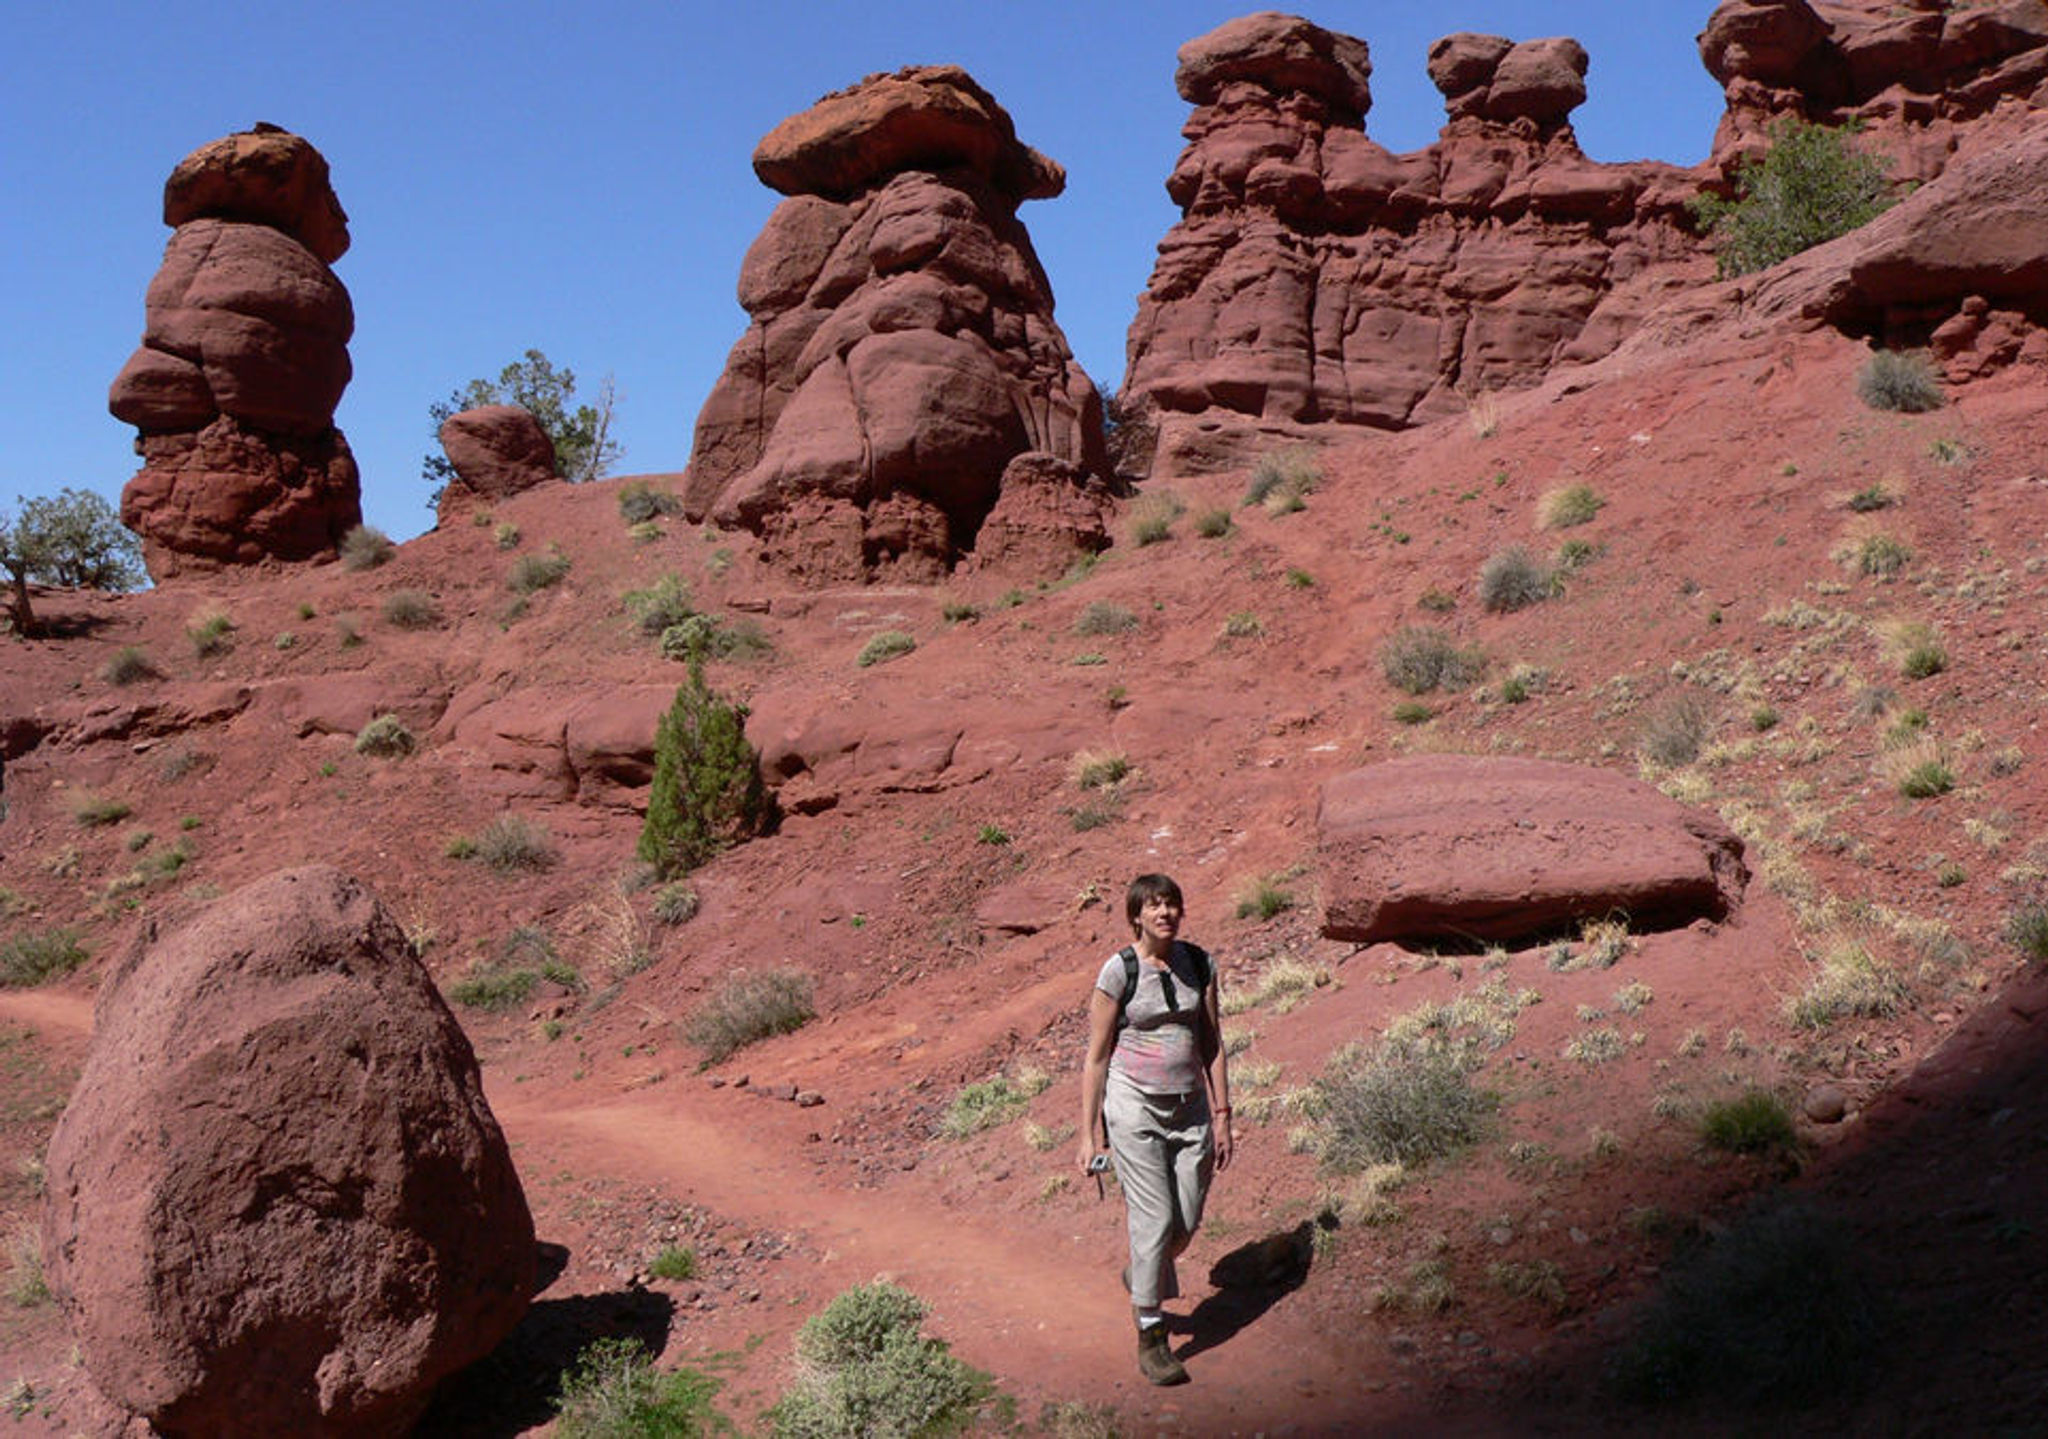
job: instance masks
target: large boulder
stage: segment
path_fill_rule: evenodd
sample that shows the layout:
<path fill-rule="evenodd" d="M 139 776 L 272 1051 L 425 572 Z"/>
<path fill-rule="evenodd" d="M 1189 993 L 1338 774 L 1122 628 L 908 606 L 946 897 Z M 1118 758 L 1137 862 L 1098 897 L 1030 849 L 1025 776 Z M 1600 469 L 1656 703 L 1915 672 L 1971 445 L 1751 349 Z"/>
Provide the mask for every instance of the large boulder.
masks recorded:
<path fill-rule="evenodd" d="M 1017 455 L 1041 450 L 1093 474 L 1107 474 L 1100 397 L 1073 359 L 1053 317 L 1053 296 L 1015 209 L 1023 200 L 1057 193 L 1065 179 L 1058 166 L 1017 141 L 1010 117 L 963 70 L 942 65 L 871 77 L 786 121 L 761 142 L 754 161 L 762 181 L 789 194 L 747 252 L 738 297 L 752 319 L 698 417 L 684 504 L 688 513 L 762 535 L 764 557 L 799 579 L 938 579 L 969 551 L 999 495 L 1005 466 Z"/>
<path fill-rule="evenodd" d="M 109 411 L 138 430 L 144 466 L 123 494 L 122 521 L 140 534 L 153 577 L 264 559 L 302 560 L 331 556 L 340 537 L 361 520 L 358 476 L 333 415 L 349 380 L 353 312 L 348 292 L 329 267 L 349 246 L 346 218 L 332 190 L 324 157 L 301 137 L 264 125 L 202 146 L 177 165 L 165 187 L 164 217 L 175 230 L 147 293 L 144 338 L 109 389 Z"/>
<path fill-rule="evenodd" d="M 1747 878 L 1742 842 L 1717 818 L 1671 800 L 1647 784 L 1611 771 L 1532 759 L 1429 755 L 1403 758 L 1345 773 L 1322 786 L 1317 819 L 1325 937 L 1349 942 L 1524 939 L 1618 910 L 1640 925 L 1725 917 L 1739 905 Z"/>
<path fill-rule="evenodd" d="M 166 1435 L 404 1435 L 441 1378 L 490 1352 L 525 1312 L 536 1272 L 533 1223 L 468 1043 L 390 915 L 362 884 L 326 866 L 278 872 L 215 902 L 193 922 L 141 950 L 107 979 L 96 1006 L 94 1046 L 50 1146 L 43 1240 L 47 1269 L 93 1382 L 109 1399 Z"/>
<path fill-rule="evenodd" d="M 1463 411 L 1472 394 L 1536 384 L 1555 364 L 1598 359 L 1625 335 L 1648 302 L 1626 282 L 1663 261 L 1700 266 L 1683 201 L 1698 188 L 1681 169 L 1661 164 L 1596 165 L 1579 152 L 1568 115 L 1585 97 L 1586 53 L 1575 41 L 1454 34 L 1431 46 L 1428 71 L 1445 98 L 1447 121 L 1438 143 L 1411 155 L 1393 154 L 1365 135 L 1371 67 L 1364 42 L 1288 15 L 1266 14 L 1232 22 L 1181 47 L 1177 87 L 1195 108 L 1183 131 L 1189 142 L 1165 183 L 1184 217 L 1166 236 L 1131 330 L 1123 398 L 1167 416 L 1229 410 L 1271 424 L 1346 423 L 1396 429 Z"/>
<path fill-rule="evenodd" d="M 557 477 L 554 442 L 536 417 L 522 405 L 500 404 L 472 408 L 452 415 L 440 425 L 438 436 L 454 475 L 444 487 L 438 504 L 439 518 L 445 522 L 451 515 L 501 501 Z"/>

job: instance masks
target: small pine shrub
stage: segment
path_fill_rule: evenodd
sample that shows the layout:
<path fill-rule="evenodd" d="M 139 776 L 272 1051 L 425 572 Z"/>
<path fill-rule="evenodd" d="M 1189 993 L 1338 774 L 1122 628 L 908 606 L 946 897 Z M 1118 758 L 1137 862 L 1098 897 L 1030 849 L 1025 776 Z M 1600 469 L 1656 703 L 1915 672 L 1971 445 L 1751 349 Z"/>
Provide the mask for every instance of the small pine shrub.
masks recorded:
<path fill-rule="evenodd" d="M 660 517 L 681 513 L 683 507 L 679 498 L 667 490 L 658 490 L 645 480 L 634 480 L 623 484 L 618 496 L 618 509 L 623 520 L 630 525 L 637 525 L 655 520 Z"/>
<path fill-rule="evenodd" d="M 1741 165 L 1734 175 L 1734 199 L 1704 194 L 1690 203 L 1703 231 L 1715 241 L 1720 275 L 1724 278 L 1753 273 L 1863 225 L 1889 206 L 1883 162 L 1848 146 L 1848 131 L 1788 118 L 1771 127 L 1770 147 L 1762 157 Z"/>
<path fill-rule="evenodd" d="M 226 611 L 217 607 L 208 607 L 196 612 L 187 622 L 187 635 L 197 657 L 206 658 L 221 655 L 233 649 L 235 624 Z"/>
<path fill-rule="evenodd" d="M 115 652 L 102 667 L 101 674 L 105 681 L 116 686 L 123 686 L 158 677 L 158 670 L 145 652 L 137 646 L 124 646 Z"/>
<path fill-rule="evenodd" d="M 1922 413 L 1939 409 L 1944 404 L 1941 388 L 1930 361 L 1923 355 L 1893 351 L 1878 351 L 1869 358 L 1857 373 L 1856 387 L 1858 396 L 1869 407 L 1883 412 Z"/>
<path fill-rule="evenodd" d="M 1076 636 L 1102 636 L 1126 633 L 1137 628 L 1140 622 L 1135 613 L 1123 606 L 1104 601 L 1097 601 L 1089 604 L 1077 618 L 1072 628 Z"/>
<path fill-rule="evenodd" d="M 385 598 L 380 611 L 385 622 L 399 629 L 413 631 L 435 628 L 442 622 L 442 614 L 438 603 L 431 594 L 417 589 L 402 589 L 393 592 Z"/>
<path fill-rule="evenodd" d="M 693 1439 L 698 1436 L 731 1432 L 731 1424 L 710 1403 L 722 1385 L 720 1380 L 688 1368 L 665 1373 L 656 1369 L 641 1342 L 630 1338 L 604 1338 L 585 1347 L 562 1382 L 556 1402 L 554 1433 L 560 1439 Z"/>
<path fill-rule="evenodd" d="M 366 723 L 355 738 L 354 747 L 357 753 L 380 758 L 397 758 L 411 755 L 416 749 L 415 737 L 396 714 L 377 715 Z"/>
<path fill-rule="evenodd" d="M 1514 545 L 1488 558 L 1479 571 L 1477 590 L 1483 607 L 1490 612 L 1510 612 L 1530 606 L 1550 597 L 1556 591 L 1552 573 L 1523 546 Z"/>
<path fill-rule="evenodd" d="M 1558 529 L 1574 527 L 1591 522 L 1606 503 L 1589 484 L 1577 483 L 1547 492 L 1542 498 L 1539 519 L 1543 528 Z"/>
<path fill-rule="evenodd" d="M 364 571 L 383 565 L 395 556 L 396 547 L 389 537 L 376 527 L 365 524 L 359 524 L 346 531 L 339 543 L 338 550 L 344 569 L 351 571 Z"/>
<path fill-rule="evenodd" d="M 1457 689 L 1470 684 L 1484 674 L 1485 658 L 1477 649 L 1460 649 L 1448 632 L 1433 626 L 1406 626 L 1396 631 L 1381 649 L 1382 670 L 1389 682 L 1406 693 L 1418 696 L 1440 688 Z"/>
<path fill-rule="evenodd" d="M 898 630 L 885 630 L 873 635 L 863 646 L 856 658 L 856 662 L 859 667 L 865 668 L 890 661 L 912 652 L 917 648 L 915 638 L 906 632 Z"/>
<path fill-rule="evenodd" d="M 743 1047 L 778 1034 L 793 1032 L 815 1016 L 811 979 L 803 973 L 789 968 L 736 975 L 683 1024 L 683 1037 L 704 1051 L 706 1064 L 719 1063 Z"/>
<path fill-rule="evenodd" d="M 635 854 L 665 878 L 677 877 L 702 864 L 723 849 L 765 831 L 774 821 L 773 803 L 761 778 L 757 753 L 744 734 L 746 708 L 721 699 L 705 684 L 700 663 L 693 663 L 670 708 L 657 724 L 654 746 L 655 767 L 647 810 Z"/>
<path fill-rule="evenodd" d="M 37 932 L 23 932 L 0 944 L 0 987 L 11 988 L 35 987 L 68 974 L 86 960 L 88 954 L 75 931 L 67 928 L 56 928 Z"/>
<path fill-rule="evenodd" d="M 1702 1142 L 1712 1149 L 1739 1154 L 1760 1154 L 1793 1150 L 1798 1142 L 1791 1115 L 1781 1098 L 1767 1090 L 1752 1089 L 1737 1098 L 1708 1105 L 1699 1118 L 1699 1131 Z"/>
<path fill-rule="evenodd" d="M 625 608 L 641 635 L 659 638 L 670 628 L 692 618 L 694 614 L 688 584 L 672 572 L 663 576 L 651 588 L 627 592 L 623 598 Z"/>
<path fill-rule="evenodd" d="M 530 595 L 559 584 L 566 576 L 571 568 L 571 561 L 556 549 L 545 553 L 528 553 L 516 559 L 507 575 L 507 586 L 515 593 L 523 596 Z"/>

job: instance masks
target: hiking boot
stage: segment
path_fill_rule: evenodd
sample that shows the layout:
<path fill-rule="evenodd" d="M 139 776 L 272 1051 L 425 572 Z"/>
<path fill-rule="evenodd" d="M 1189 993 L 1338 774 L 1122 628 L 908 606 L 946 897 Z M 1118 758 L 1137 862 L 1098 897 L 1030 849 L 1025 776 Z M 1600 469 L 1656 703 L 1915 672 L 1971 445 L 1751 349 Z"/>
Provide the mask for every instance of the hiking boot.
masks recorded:
<path fill-rule="evenodd" d="M 1189 1377 L 1185 1368 L 1170 1348 L 1165 1323 L 1141 1327 L 1138 1334 L 1138 1364 L 1142 1375 L 1154 1386 L 1166 1386 L 1186 1383 Z"/>

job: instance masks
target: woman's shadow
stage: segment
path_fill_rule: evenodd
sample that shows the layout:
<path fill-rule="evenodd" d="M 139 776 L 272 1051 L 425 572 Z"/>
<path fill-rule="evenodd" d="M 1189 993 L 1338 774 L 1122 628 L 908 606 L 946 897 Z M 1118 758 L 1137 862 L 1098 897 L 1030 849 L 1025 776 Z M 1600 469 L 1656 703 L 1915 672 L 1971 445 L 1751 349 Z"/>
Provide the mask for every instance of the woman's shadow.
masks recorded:
<path fill-rule="evenodd" d="M 1264 1315 L 1280 1298 L 1304 1284 L 1311 1266 L 1318 1226 L 1334 1227 L 1335 1218 L 1303 1220 L 1299 1225 L 1244 1244 L 1221 1257 L 1211 1268 L 1209 1279 L 1215 1290 L 1184 1319 L 1168 1321 L 1191 1338 L 1177 1353 L 1184 1359 L 1219 1346 Z"/>

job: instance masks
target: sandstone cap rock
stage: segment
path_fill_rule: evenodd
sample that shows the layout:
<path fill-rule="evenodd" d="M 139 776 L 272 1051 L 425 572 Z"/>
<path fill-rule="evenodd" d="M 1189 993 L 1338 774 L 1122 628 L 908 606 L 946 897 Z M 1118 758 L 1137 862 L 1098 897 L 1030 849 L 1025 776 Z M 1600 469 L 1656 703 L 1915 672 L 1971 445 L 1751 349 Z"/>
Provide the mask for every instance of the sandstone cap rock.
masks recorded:
<path fill-rule="evenodd" d="M 1364 40 L 1324 29 L 1301 17 L 1268 11 L 1234 19 L 1182 45 L 1177 53 L 1176 89 L 1183 98 L 1196 105 L 1213 104 L 1228 84 L 1248 80 L 1279 92 L 1301 92 L 1314 95 L 1347 115 L 1362 116 L 1371 108 L 1369 48 Z"/>
<path fill-rule="evenodd" d="M 267 225 L 291 235 L 327 265 L 335 263 L 350 247 L 347 217 L 331 185 L 327 161 L 309 141 L 275 126 L 260 122 L 251 130 L 232 134 L 195 149 L 175 167 L 165 186 L 162 215 L 166 224 L 175 228 L 195 219 L 212 218 Z"/>

